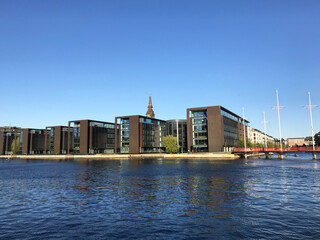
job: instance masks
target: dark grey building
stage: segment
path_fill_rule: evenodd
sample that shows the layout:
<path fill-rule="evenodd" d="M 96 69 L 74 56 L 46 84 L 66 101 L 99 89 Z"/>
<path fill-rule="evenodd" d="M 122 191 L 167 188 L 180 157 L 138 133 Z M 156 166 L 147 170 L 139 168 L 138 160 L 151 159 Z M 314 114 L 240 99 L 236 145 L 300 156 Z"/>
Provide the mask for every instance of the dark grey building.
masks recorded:
<path fill-rule="evenodd" d="M 185 119 L 176 119 L 174 120 L 170 120 L 166 121 L 166 135 L 172 135 L 172 136 L 177 138 L 177 143 L 178 143 L 180 147 L 179 152 L 181 153 L 186 152 L 188 151 L 187 142 L 187 120 Z"/>
<path fill-rule="evenodd" d="M 115 148 L 115 152 L 122 153 L 151 153 L 162 152 L 166 149 L 163 145 L 163 138 L 167 132 L 165 130 L 166 126 L 166 122 L 163 120 L 137 115 L 133 115 L 131 116 L 124 116 L 115 118 L 115 125 L 119 125 L 119 133 L 116 132 L 116 139 L 119 139 L 119 142 L 116 141 Z"/>
<path fill-rule="evenodd" d="M 75 121 L 69 121 L 68 128 L 68 153 L 77 154 L 95 154 L 110 153 L 114 153 L 115 143 L 115 131 L 116 129 L 114 123 L 104 122 L 92 120 L 79 120 Z"/>
<path fill-rule="evenodd" d="M 29 129 L 22 129 L 22 133 L 21 137 L 23 138 L 22 147 L 22 154 L 44 154 L 45 152 L 45 129 L 31 129 L 27 128 Z"/>
<path fill-rule="evenodd" d="M 22 152 L 23 134 L 23 130 L 21 128 L 15 127 L 0 127 L 0 153 L 1 155 L 6 154 L 13 154 L 13 148 L 15 148 L 19 151 L 15 152 L 18 154 L 21 154 Z M 16 145 L 17 144 L 20 146 L 16 147 Z"/>
<path fill-rule="evenodd" d="M 50 127 L 46 127 L 45 149 L 46 154 L 67 154 L 68 148 L 68 130 L 69 130 L 68 126 L 48 126 Z M 72 134 L 72 127 L 70 130 Z"/>
<path fill-rule="evenodd" d="M 213 106 L 207 107 L 191 108 L 187 109 L 188 151 L 197 152 L 213 152 L 228 151 L 229 149 L 237 146 L 239 142 L 239 139 L 244 139 L 243 119 L 239 116 L 221 106 Z M 249 122 L 245 120 L 245 124 L 248 125 Z"/>

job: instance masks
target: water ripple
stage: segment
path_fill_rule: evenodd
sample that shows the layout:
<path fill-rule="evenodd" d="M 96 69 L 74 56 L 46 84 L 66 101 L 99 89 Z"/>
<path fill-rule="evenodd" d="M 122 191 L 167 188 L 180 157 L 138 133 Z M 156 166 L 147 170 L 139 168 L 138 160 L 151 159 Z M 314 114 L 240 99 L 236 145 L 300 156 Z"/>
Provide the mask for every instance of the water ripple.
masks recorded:
<path fill-rule="evenodd" d="M 160 160 L 70 161 L 16 160 L 12 161 L 0 160 L 0 239 L 68 239 L 72 238 L 87 239 L 116 239 L 120 238 L 131 239 L 199 239 L 208 238 L 231 239 L 320 239 L 320 231 L 318 227 L 320 220 L 320 169 L 317 163 L 302 156 L 301 159 L 288 159 L 283 161 L 254 159 L 233 161 L 187 160 Z"/>

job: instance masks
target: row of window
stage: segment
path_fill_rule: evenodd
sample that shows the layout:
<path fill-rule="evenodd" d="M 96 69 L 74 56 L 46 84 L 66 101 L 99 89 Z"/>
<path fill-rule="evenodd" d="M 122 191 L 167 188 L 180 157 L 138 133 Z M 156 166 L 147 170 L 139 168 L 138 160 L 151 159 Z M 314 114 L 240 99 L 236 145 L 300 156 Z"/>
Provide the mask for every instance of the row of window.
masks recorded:
<path fill-rule="evenodd" d="M 115 125 L 110 123 L 95 122 L 91 122 L 88 124 L 92 127 L 98 127 L 105 128 L 114 129 Z"/>
<path fill-rule="evenodd" d="M 191 115 L 193 119 L 194 118 L 206 118 L 207 116 L 207 112 L 206 110 L 202 110 L 200 111 L 192 111 Z"/>

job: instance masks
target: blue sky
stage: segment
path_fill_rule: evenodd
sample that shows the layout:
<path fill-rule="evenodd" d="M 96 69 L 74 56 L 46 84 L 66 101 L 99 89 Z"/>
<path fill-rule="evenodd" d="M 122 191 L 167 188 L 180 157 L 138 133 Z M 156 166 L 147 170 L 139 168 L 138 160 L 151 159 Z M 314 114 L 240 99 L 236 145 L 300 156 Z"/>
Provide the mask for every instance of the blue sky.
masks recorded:
<path fill-rule="evenodd" d="M 308 103 L 307 91 L 311 92 L 313 104 L 320 104 L 320 1 L 277 1 L 269 0 L 265 1 L 165 0 L 63 1 L 31 1 L 0 0 L 0 110 L 0 125 L 41 128 L 54 125 L 66 125 L 69 120 L 90 119 L 113 122 L 115 116 L 147 113 L 148 95 L 152 95 L 156 117 L 162 119 L 185 118 L 187 107 L 221 105 L 241 116 L 243 106 L 252 127 L 263 130 L 263 110 L 266 114 L 268 133 L 278 138 L 277 112 L 271 108 L 276 104 L 275 91 L 279 90 L 280 104 L 286 107 L 281 111 L 282 132 L 284 137 L 299 137 L 311 135 L 308 111 L 302 107 Z M 320 131 L 320 107 L 313 111 L 315 132 Z"/>

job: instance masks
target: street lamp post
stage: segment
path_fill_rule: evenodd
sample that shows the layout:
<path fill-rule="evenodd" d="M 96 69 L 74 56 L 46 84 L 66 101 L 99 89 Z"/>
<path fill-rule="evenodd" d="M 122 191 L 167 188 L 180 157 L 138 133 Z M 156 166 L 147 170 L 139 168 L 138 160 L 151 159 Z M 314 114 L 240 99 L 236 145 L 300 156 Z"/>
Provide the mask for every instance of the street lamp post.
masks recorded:
<path fill-rule="evenodd" d="M 279 102 L 278 91 L 277 89 L 276 92 L 277 106 L 275 107 L 273 107 L 273 109 L 277 109 L 278 115 L 279 132 L 280 140 L 280 159 L 283 159 L 284 157 L 284 155 L 282 145 L 282 138 L 281 129 L 280 114 L 280 109 L 284 108 L 281 106 L 279 106 Z"/>
<path fill-rule="evenodd" d="M 246 133 L 245 129 L 246 131 L 245 126 L 245 120 L 244 107 L 242 108 L 243 116 L 243 123 L 244 137 L 244 142 L 245 152 L 244 157 L 246 158 L 247 157 L 246 154 L 247 151 L 246 146 Z"/>
<path fill-rule="evenodd" d="M 309 91 L 308 93 L 309 105 L 305 107 L 309 108 L 310 114 L 310 121 L 311 125 L 312 137 L 313 153 L 313 158 L 315 161 L 316 157 L 315 146 L 314 135 L 313 124 L 312 109 L 313 107 L 317 107 L 316 105 L 312 105 L 311 102 L 311 95 Z"/>

